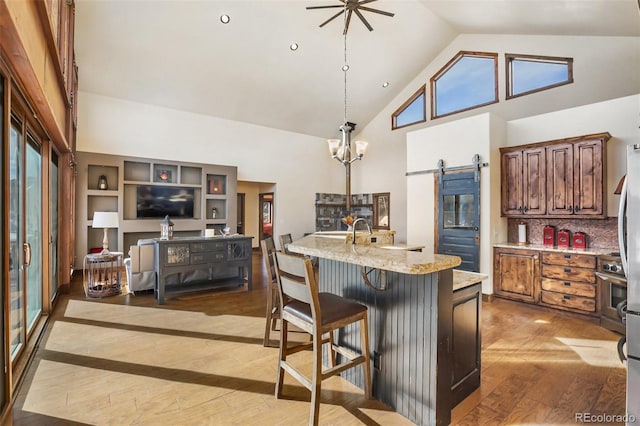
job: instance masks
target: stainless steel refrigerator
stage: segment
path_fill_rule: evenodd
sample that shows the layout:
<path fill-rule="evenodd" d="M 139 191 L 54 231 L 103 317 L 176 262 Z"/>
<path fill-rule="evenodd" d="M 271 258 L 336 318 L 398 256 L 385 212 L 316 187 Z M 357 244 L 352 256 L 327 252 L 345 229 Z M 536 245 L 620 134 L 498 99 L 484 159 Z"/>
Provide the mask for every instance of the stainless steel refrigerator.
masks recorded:
<path fill-rule="evenodd" d="M 627 309 L 626 313 L 627 361 L 627 424 L 636 423 L 640 417 L 640 143 L 628 147 L 627 158 L 627 174 L 620 201 L 619 222 L 619 239 L 621 256 L 627 279 Z"/>

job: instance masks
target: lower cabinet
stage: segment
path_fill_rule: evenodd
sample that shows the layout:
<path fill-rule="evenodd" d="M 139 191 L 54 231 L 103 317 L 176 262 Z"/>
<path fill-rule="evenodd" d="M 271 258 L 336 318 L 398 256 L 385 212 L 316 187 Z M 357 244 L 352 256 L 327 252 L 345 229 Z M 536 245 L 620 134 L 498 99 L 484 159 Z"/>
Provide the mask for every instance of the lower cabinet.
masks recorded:
<path fill-rule="evenodd" d="M 596 267 L 596 255 L 582 254 L 495 247 L 494 252 L 494 292 L 496 296 L 540 305 L 593 316 L 599 315 L 598 308 L 598 295 L 595 271 Z"/>
<path fill-rule="evenodd" d="M 540 287 L 540 276 L 539 251 L 502 248 L 494 248 L 494 293 L 498 296 L 528 302 L 537 303 L 539 299 Z"/>
<path fill-rule="evenodd" d="M 480 282 L 453 292 L 452 307 L 452 335 L 451 339 L 453 356 L 452 375 L 452 409 L 480 386 L 481 374 L 481 319 L 482 287 Z"/>
<path fill-rule="evenodd" d="M 597 314 L 597 291 L 595 271 L 596 267 L 596 257 L 591 255 L 547 252 L 543 252 L 541 260 L 541 304 L 565 310 L 594 315 Z"/>

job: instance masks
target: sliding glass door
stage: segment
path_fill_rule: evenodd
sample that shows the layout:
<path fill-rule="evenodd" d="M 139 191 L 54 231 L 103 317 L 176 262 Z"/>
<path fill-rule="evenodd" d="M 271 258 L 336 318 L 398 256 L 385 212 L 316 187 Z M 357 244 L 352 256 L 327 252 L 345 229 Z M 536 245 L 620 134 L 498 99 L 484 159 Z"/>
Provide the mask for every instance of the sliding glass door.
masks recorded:
<path fill-rule="evenodd" d="M 14 116 L 11 122 L 9 148 L 10 183 L 9 187 L 10 275 L 10 355 L 13 360 L 25 345 L 28 333 L 34 325 L 42 310 L 42 288 L 43 283 L 42 268 L 42 157 L 38 143 L 28 132 L 24 131 L 24 125 Z"/>
<path fill-rule="evenodd" d="M 40 147 L 36 145 L 36 141 L 28 135 L 28 142 L 26 148 L 26 180 L 25 184 L 26 242 L 29 257 L 27 267 L 26 291 L 27 323 L 29 333 L 42 312 L 43 278 L 43 261 L 42 199 L 42 159 Z"/>

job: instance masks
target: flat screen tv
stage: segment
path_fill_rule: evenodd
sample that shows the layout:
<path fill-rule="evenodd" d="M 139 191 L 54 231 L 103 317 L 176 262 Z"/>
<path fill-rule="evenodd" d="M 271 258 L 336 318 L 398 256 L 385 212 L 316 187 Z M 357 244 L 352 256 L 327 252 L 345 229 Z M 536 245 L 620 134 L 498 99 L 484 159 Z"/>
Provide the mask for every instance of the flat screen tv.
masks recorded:
<path fill-rule="evenodd" d="M 148 185 L 139 185 L 137 188 L 137 218 L 161 218 L 167 215 L 171 218 L 194 218 L 194 202 L 195 192 L 194 188 Z"/>

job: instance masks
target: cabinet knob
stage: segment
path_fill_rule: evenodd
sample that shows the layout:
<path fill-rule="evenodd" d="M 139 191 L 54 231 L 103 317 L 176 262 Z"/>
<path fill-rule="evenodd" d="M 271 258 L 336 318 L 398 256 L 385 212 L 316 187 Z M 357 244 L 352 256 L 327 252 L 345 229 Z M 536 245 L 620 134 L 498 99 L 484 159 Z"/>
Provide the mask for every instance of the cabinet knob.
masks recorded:
<path fill-rule="evenodd" d="M 571 268 L 564 268 L 564 272 L 566 273 L 570 273 L 571 272 Z"/>
<path fill-rule="evenodd" d="M 569 295 L 564 295 L 563 298 L 565 300 L 570 300 L 571 298 L 571 296 Z"/>
<path fill-rule="evenodd" d="M 571 286 L 571 282 L 566 281 L 562 284 L 564 284 L 564 286 Z"/>
<path fill-rule="evenodd" d="M 568 206 L 568 209 L 570 213 L 573 213 L 573 206 Z"/>
<path fill-rule="evenodd" d="M 579 206 L 575 206 L 574 211 L 575 212 L 577 213 L 580 209 L 580 208 Z"/>

